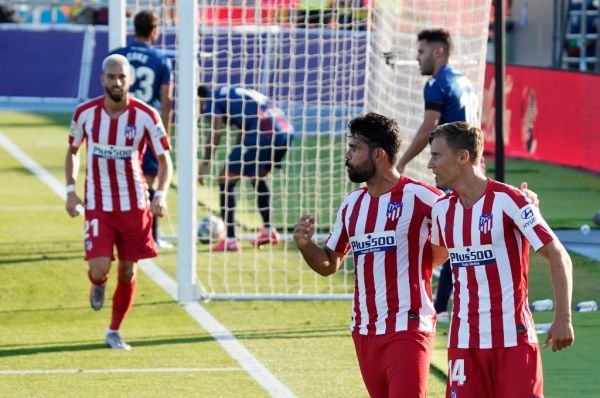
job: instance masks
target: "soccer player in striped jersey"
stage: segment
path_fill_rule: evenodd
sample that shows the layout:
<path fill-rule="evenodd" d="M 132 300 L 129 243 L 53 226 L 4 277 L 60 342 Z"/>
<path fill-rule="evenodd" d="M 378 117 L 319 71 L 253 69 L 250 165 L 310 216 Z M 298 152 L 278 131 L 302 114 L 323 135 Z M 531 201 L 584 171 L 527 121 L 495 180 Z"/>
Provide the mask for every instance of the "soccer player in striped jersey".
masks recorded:
<path fill-rule="evenodd" d="M 426 29 L 419 32 L 417 36 L 417 59 L 421 74 L 425 76 L 431 76 L 424 85 L 423 93 L 424 101 L 424 114 L 422 122 L 409 146 L 400 158 L 397 169 L 402 173 L 407 164 L 427 147 L 429 135 L 438 125 L 456 121 L 465 121 L 477 126 L 479 122 L 479 101 L 473 85 L 463 73 L 453 68 L 449 63 L 453 48 L 452 36 L 448 30 L 439 29 Z M 452 290 L 452 279 L 449 261 L 445 262 L 441 269 L 434 305 L 440 322 L 447 322 L 448 314 L 448 303 Z M 486 167 L 483 160 L 482 167 Z"/>
<path fill-rule="evenodd" d="M 442 193 L 439 189 L 400 174 L 395 167 L 401 143 L 398 125 L 395 121 L 375 113 L 370 113 L 352 120 L 349 125 L 349 148 L 346 154 L 346 164 L 349 180 L 367 185 L 348 194 L 339 208 L 333 229 L 323 247 L 318 247 L 311 239 L 315 231 L 313 215 L 302 215 L 294 230 L 294 240 L 305 260 L 312 269 L 325 277 L 338 271 L 346 254 L 352 250 L 355 268 L 355 283 L 351 328 L 361 374 L 371 397 L 425 397 L 431 352 L 433 347 L 436 316 L 432 300 L 431 283 L 432 263 L 440 264 L 444 259 L 433 259 L 430 243 L 430 222 L 432 207 Z"/>
<path fill-rule="evenodd" d="M 157 110 L 128 94 L 130 82 L 130 65 L 124 56 L 115 54 L 105 58 L 102 67 L 102 82 L 106 94 L 79 105 L 74 112 L 69 134 L 69 145 L 65 160 L 65 170 L 67 186 L 66 211 L 73 217 L 79 214 L 77 208 L 83 203 L 76 192 L 75 185 L 79 168 L 79 149 L 85 140 L 87 145 L 87 160 L 85 186 L 85 228 L 84 235 L 85 257 L 89 265 L 88 277 L 91 283 L 90 302 L 93 309 L 98 311 L 103 306 L 106 284 L 114 257 L 113 250 L 115 245 L 118 252 L 118 279 L 112 305 L 112 319 L 106 334 L 106 344 L 114 349 L 130 350 L 130 346 L 122 340 L 119 330 L 122 321 L 132 305 L 136 287 L 136 275 L 137 263 L 140 259 L 156 257 L 156 249 L 152 234 L 152 215 L 163 216 L 167 208 L 166 195 L 172 173 L 168 137 Z M 158 188 L 152 201 L 148 201 L 147 190 L 141 166 L 141 158 L 147 145 L 156 155 L 158 160 Z"/>
<path fill-rule="evenodd" d="M 432 234 L 433 254 L 437 258 L 449 255 L 454 281 L 454 299 L 448 343 L 448 361 L 447 398 L 486 397 L 490 398 L 543 397 L 543 375 L 535 326 L 528 304 L 528 274 L 530 246 L 549 262 L 556 304 L 555 318 L 547 334 L 544 346 L 552 345 L 553 352 L 574 344 L 574 332 L 571 322 L 572 264 L 569 255 L 542 217 L 538 209 L 516 188 L 485 177 L 479 166 L 483 148 L 483 135 L 480 129 L 463 122 L 454 122 L 439 126 L 429 137 L 431 156 L 428 166 L 433 172 L 437 183 L 453 190 L 434 205 L 432 215 Z"/>
<path fill-rule="evenodd" d="M 152 106 L 160 112 L 165 129 L 169 134 L 171 126 L 171 122 L 173 87 L 173 73 L 170 59 L 153 47 L 160 35 L 160 18 L 153 10 L 142 10 L 134 16 L 135 40 L 127 46 L 113 50 L 110 54 L 120 54 L 126 57 L 131 65 L 132 81 L 129 90 L 137 98 Z M 158 161 L 152 150 L 146 150 L 143 156 L 142 167 L 147 184 L 151 202 L 157 188 Z M 159 217 L 153 217 L 153 238 L 159 248 L 168 249 L 174 247 L 170 243 L 160 238 L 159 229 Z"/>

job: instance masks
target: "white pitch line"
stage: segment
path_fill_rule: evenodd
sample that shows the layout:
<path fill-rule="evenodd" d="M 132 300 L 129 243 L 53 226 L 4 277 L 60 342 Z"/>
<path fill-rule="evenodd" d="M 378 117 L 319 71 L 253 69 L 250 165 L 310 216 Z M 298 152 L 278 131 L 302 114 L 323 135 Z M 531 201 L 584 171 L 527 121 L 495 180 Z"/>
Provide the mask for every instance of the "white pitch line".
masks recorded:
<path fill-rule="evenodd" d="M 115 368 L 113 369 L 46 369 L 4 370 L 0 370 L 0 376 L 21 375 L 36 375 L 59 374 L 99 374 L 122 373 L 183 373 L 206 372 L 230 372 L 243 371 L 243 368 Z"/>
<path fill-rule="evenodd" d="M 192 317 L 199 324 L 219 343 L 228 354 L 240 363 L 241 367 L 253 378 L 273 397 L 295 397 L 292 391 L 276 378 L 268 369 L 243 346 L 232 333 L 197 302 L 184 304 L 185 309 Z M 38 177 L 65 201 L 66 195 L 65 188 L 57 179 L 15 145 L 0 132 L 0 146 L 4 147 L 6 151 L 18 160 L 34 174 Z M 177 283 L 153 262 L 149 260 L 142 260 L 139 267 L 175 300 L 177 300 Z"/>
<path fill-rule="evenodd" d="M 59 181 L 40 165 L 36 161 L 31 158 L 5 136 L 0 132 L 0 145 L 10 154 L 27 168 L 33 174 L 38 177 L 54 192 L 64 201 L 66 200 L 66 192 L 65 185 Z"/>
<path fill-rule="evenodd" d="M 232 333 L 206 310 L 203 306 L 196 302 L 192 302 L 184 304 L 184 308 L 192 318 L 204 328 L 222 347 L 230 356 L 237 360 L 244 369 L 266 390 L 274 397 L 296 397 L 293 393 L 282 383 L 256 358 L 250 353 L 244 345 L 240 343 Z M 152 280 L 160 286 L 175 300 L 177 300 L 177 285 L 175 281 L 151 260 L 140 260 L 140 267 Z"/>

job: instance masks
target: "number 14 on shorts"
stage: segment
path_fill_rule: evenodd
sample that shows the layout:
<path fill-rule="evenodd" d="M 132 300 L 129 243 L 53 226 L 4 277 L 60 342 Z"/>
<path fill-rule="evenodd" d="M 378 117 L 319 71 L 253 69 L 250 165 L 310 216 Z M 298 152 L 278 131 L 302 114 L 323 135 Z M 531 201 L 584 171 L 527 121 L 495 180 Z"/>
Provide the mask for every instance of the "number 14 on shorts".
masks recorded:
<path fill-rule="evenodd" d="M 460 386 L 464 385 L 465 381 L 466 381 L 466 377 L 464 373 L 464 359 L 456 359 L 453 361 L 449 360 L 448 364 L 449 380 L 449 384 L 452 385 L 456 383 Z"/>

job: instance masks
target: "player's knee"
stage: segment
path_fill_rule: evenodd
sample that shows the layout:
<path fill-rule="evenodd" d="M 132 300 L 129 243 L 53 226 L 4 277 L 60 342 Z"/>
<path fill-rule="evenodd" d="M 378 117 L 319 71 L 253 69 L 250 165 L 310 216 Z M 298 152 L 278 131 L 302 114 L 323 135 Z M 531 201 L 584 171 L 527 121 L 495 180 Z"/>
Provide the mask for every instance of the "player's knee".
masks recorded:
<path fill-rule="evenodd" d="M 91 267 L 89 272 L 90 276 L 93 281 L 100 281 L 105 280 L 108 274 L 108 270 L 106 269 L 97 268 Z"/>
<path fill-rule="evenodd" d="M 135 269 L 132 265 L 130 266 L 126 264 L 121 263 L 119 267 L 118 278 L 121 282 L 127 283 L 131 283 L 135 278 Z"/>

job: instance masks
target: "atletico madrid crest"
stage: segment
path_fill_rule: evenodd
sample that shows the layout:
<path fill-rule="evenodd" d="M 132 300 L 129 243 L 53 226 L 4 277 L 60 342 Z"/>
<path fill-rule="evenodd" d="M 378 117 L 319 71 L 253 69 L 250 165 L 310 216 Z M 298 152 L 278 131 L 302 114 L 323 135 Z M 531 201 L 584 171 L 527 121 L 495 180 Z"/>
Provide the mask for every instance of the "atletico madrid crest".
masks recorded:
<path fill-rule="evenodd" d="M 134 139 L 136 134 L 136 126 L 134 125 L 129 125 L 125 126 L 125 135 L 127 139 Z"/>
<path fill-rule="evenodd" d="M 395 221 L 400 218 L 400 217 L 402 213 L 402 209 L 403 205 L 402 202 L 389 202 L 387 206 L 387 208 L 386 215 L 389 220 L 394 221 Z"/>
<path fill-rule="evenodd" d="M 492 223 L 493 215 L 491 214 L 483 214 L 480 216 L 479 223 L 479 230 L 483 233 L 485 234 L 490 232 L 492 228 Z"/>

